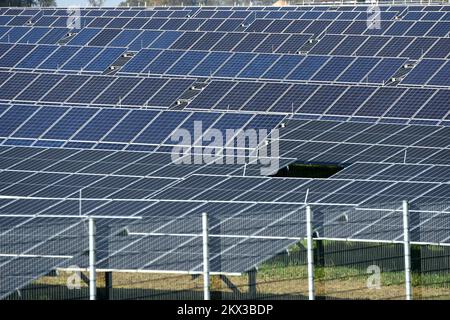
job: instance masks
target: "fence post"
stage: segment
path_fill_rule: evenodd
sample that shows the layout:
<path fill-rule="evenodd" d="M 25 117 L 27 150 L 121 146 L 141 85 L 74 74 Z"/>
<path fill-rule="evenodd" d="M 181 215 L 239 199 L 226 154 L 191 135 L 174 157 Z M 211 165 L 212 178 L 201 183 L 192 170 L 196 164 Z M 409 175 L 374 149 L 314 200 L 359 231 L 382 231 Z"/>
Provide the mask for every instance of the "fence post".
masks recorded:
<path fill-rule="evenodd" d="M 204 296 L 204 300 L 210 300 L 210 278 L 209 259 L 209 255 L 208 232 L 208 220 L 207 213 L 205 212 L 203 213 L 202 214 L 202 227 L 203 249 L 203 282 Z"/>
<path fill-rule="evenodd" d="M 307 259 L 308 281 L 308 294 L 309 300 L 315 300 L 314 277 L 314 264 L 313 247 L 312 224 L 312 212 L 311 208 L 308 204 L 306 207 L 306 220 L 307 242 Z"/>
<path fill-rule="evenodd" d="M 412 300 L 412 294 L 411 271 L 411 254 L 410 245 L 409 222 L 409 206 L 408 201 L 404 200 L 402 205 L 403 209 L 403 223 L 404 245 L 404 257 L 405 279 L 405 286 L 406 300 Z"/>
<path fill-rule="evenodd" d="M 89 282 L 89 286 L 90 300 L 96 300 L 97 293 L 96 282 L 96 247 L 95 240 L 96 230 L 95 221 L 93 218 L 89 218 L 88 222 L 89 226 Z"/>

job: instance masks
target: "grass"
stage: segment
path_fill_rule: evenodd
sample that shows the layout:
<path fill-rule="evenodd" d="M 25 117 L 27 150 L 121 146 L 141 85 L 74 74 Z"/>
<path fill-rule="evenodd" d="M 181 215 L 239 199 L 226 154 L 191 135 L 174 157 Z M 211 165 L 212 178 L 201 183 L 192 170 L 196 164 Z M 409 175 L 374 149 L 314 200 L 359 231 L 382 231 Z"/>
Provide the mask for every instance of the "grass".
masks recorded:
<path fill-rule="evenodd" d="M 315 274 L 316 294 L 326 299 L 404 299 L 404 274 L 400 271 L 381 271 L 381 289 L 368 289 L 367 284 L 368 275 L 364 270 L 341 266 L 331 266 L 329 267 L 315 267 Z M 202 281 L 201 277 L 194 277 L 187 275 L 147 274 L 139 273 L 113 273 L 114 297 L 120 299 L 201 299 Z M 259 267 L 257 277 L 257 284 L 258 298 L 304 299 L 307 294 L 307 270 L 305 265 L 291 263 L 286 265 L 279 262 L 268 262 Z M 450 274 L 433 273 L 429 274 L 412 274 L 415 299 L 439 298 L 450 299 Z M 248 285 L 246 276 L 234 276 L 229 278 L 242 294 L 234 294 L 216 275 L 211 278 L 212 291 L 224 298 L 229 299 L 247 298 Z M 56 277 L 43 277 L 35 282 L 33 286 L 42 286 L 40 299 L 44 298 L 51 299 L 52 294 L 47 291 L 57 287 L 64 288 L 69 273 L 62 272 Z M 103 288 L 105 283 L 99 273 L 98 287 Z M 87 285 L 83 283 L 82 287 L 86 289 Z"/>

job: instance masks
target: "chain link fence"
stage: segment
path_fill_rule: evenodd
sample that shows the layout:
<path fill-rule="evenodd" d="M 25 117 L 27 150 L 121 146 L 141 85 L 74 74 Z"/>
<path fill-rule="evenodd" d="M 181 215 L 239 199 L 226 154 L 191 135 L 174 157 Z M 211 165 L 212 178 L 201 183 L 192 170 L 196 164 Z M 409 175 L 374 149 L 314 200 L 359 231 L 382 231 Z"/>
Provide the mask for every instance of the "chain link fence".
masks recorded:
<path fill-rule="evenodd" d="M 209 291 L 211 299 L 219 300 L 250 299 L 285 299 L 304 300 L 310 298 L 312 275 L 314 299 L 407 299 L 407 266 L 405 260 L 404 213 L 401 202 L 363 207 L 312 205 L 312 251 L 313 275 L 308 269 L 308 232 L 305 206 L 286 205 L 284 209 L 271 209 L 261 205 L 238 210 L 235 204 L 229 204 L 225 209 L 208 212 L 207 242 Z M 165 300 L 204 299 L 204 243 L 205 230 L 202 226 L 202 212 L 193 210 L 182 216 L 172 214 L 144 216 L 137 220 L 96 219 L 95 256 L 97 299 L 124 300 L 138 299 Z M 61 218 L 58 222 L 42 221 L 33 225 L 25 224 L 12 230 L 4 227 L 1 238 L 2 258 L 0 279 L 18 277 L 23 280 L 37 278 L 23 287 L 19 282 L 5 299 L 89 299 L 89 255 L 89 231 L 86 220 L 66 219 Z M 450 299 L 450 249 L 448 238 L 450 234 L 449 204 L 413 204 L 408 205 L 408 230 L 410 243 L 406 243 L 410 250 L 410 275 L 413 299 Z M 15 257 L 13 252 L 22 252 Z"/>

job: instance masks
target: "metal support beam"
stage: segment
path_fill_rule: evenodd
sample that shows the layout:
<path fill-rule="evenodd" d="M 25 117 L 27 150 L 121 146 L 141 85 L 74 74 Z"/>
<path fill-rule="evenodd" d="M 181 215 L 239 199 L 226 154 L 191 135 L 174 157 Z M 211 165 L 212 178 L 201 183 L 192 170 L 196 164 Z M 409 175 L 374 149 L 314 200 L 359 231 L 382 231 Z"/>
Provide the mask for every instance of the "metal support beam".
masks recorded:
<path fill-rule="evenodd" d="M 256 299 L 257 293 L 257 271 L 256 269 L 252 269 L 252 270 L 248 272 L 248 287 L 249 299 Z"/>
<path fill-rule="evenodd" d="M 315 300 L 314 275 L 314 259 L 313 244 L 312 221 L 312 213 L 311 206 L 307 205 L 306 208 L 306 220 L 307 242 L 307 259 L 308 281 L 308 294 L 309 300 Z"/>
<path fill-rule="evenodd" d="M 210 278 L 209 255 L 208 232 L 208 220 L 207 213 L 203 212 L 205 213 L 202 213 L 202 228 L 203 250 L 203 280 L 204 296 L 204 300 L 210 300 Z"/>
<path fill-rule="evenodd" d="M 220 275 L 220 278 L 230 290 L 232 290 L 233 293 L 239 295 L 241 293 L 237 286 L 233 284 L 231 280 L 226 276 L 224 275 Z"/>
<path fill-rule="evenodd" d="M 96 232 L 95 221 L 93 218 L 89 218 L 88 222 L 89 226 L 88 225 L 89 233 L 89 286 L 90 300 L 96 300 L 97 293 L 96 282 L 96 249 L 95 238 Z"/>
<path fill-rule="evenodd" d="M 113 281 L 113 276 L 112 272 L 106 272 L 104 273 L 105 279 L 105 288 L 104 299 L 106 300 L 110 300 L 112 299 Z"/>
<path fill-rule="evenodd" d="M 316 265 L 320 267 L 323 267 L 325 264 L 324 249 L 323 240 L 318 240 L 316 239 L 314 240 L 316 245 L 314 258 L 315 264 Z"/>
<path fill-rule="evenodd" d="M 412 300 L 412 293 L 411 270 L 411 250 L 410 245 L 409 222 L 409 206 L 408 201 L 403 201 L 402 208 L 403 206 L 403 226 L 404 242 L 403 240 L 404 246 L 404 257 L 405 279 L 405 296 L 406 300 Z"/>

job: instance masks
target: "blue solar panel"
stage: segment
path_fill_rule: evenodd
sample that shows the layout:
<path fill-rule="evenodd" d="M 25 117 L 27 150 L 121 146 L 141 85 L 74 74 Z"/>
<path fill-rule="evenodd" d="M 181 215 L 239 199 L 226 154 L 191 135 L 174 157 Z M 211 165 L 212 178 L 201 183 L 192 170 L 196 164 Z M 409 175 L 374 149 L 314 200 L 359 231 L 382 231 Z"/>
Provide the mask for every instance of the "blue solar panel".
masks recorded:
<path fill-rule="evenodd" d="M 57 44 L 58 42 L 59 41 L 67 35 L 68 29 L 64 28 L 53 28 L 37 43 L 42 44 Z"/>
<path fill-rule="evenodd" d="M 403 57 L 408 57 L 412 59 L 418 59 L 424 56 L 424 55 L 429 49 L 436 41 L 436 39 L 434 38 L 415 38 L 413 42 L 399 55 Z"/>
<path fill-rule="evenodd" d="M 188 108 L 207 109 L 211 109 L 217 101 L 218 101 L 234 86 L 234 82 L 218 81 L 212 81 L 207 87 L 203 89 L 201 93 L 188 105 Z"/>
<path fill-rule="evenodd" d="M 36 107 L 32 106 L 23 106 L 17 105 L 12 107 L 0 117 L 0 136 L 6 137 L 13 133 L 19 125 L 26 121 L 37 109 Z"/>
<path fill-rule="evenodd" d="M 330 35 L 326 34 L 309 52 L 311 54 L 328 54 L 343 40 L 345 36 L 341 35 Z"/>
<path fill-rule="evenodd" d="M 285 34 L 271 34 L 253 51 L 255 52 L 259 52 L 272 53 L 276 52 L 280 45 L 284 43 L 286 41 L 290 41 L 286 39 L 288 39 L 289 35 Z"/>
<path fill-rule="evenodd" d="M 450 38 L 441 38 L 437 40 L 437 41 L 425 55 L 425 58 L 447 58 L 450 54 Z"/>
<path fill-rule="evenodd" d="M 245 104 L 241 110 L 262 111 L 268 111 L 275 102 L 289 89 L 290 85 L 288 84 L 272 83 L 268 83 L 262 88 Z"/>
<path fill-rule="evenodd" d="M 38 138 L 56 121 L 67 111 L 63 108 L 53 107 L 42 107 L 38 112 L 34 113 L 32 117 L 23 124 L 13 135 L 14 137 L 19 138 Z"/>
<path fill-rule="evenodd" d="M 450 90 L 439 90 L 419 112 L 415 116 L 415 118 L 428 119 L 441 119 L 447 115 L 449 110 L 448 105 L 449 100 L 450 101 Z"/>
<path fill-rule="evenodd" d="M 207 54 L 208 53 L 203 52 L 193 51 L 188 51 L 166 72 L 167 74 L 180 75 L 187 75 L 196 66 L 204 59 Z"/>
<path fill-rule="evenodd" d="M 38 101 L 44 94 L 48 92 L 48 90 L 54 87 L 63 77 L 62 75 L 54 74 L 42 74 L 26 88 L 26 90 L 21 93 L 16 99 L 18 100 L 33 101 Z"/>
<path fill-rule="evenodd" d="M 5 34 L 1 37 L 0 36 L 0 41 L 5 42 L 11 43 L 15 43 L 16 42 L 26 34 L 29 30 L 29 28 L 21 27 L 13 27 Z"/>
<path fill-rule="evenodd" d="M 38 76 L 37 74 L 23 73 L 16 73 L 3 84 L 0 88 L 0 99 L 11 100 L 18 94 Z"/>
<path fill-rule="evenodd" d="M 107 77 L 94 77 L 88 81 L 74 93 L 68 101 L 68 102 L 73 103 L 89 103 L 99 95 L 113 80 L 113 78 Z"/>
<path fill-rule="evenodd" d="M 383 37 L 379 36 L 372 36 L 360 47 L 358 49 L 355 53 L 355 55 L 360 56 L 372 56 L 374 55 L 383 48 L 386 43 L 390 38 Z"/>
<path fill-rule="evenodd" d="M 294 85 L 284 94 L 282 98 L 278 100 L 270 110 L 270 111 L 277 112 L 294 113 L 313 93 L 318 87 L 314 85 L 305 85 Z"/>
<path fill-rule="evenodd" d="M 122 120 L 102 141 L 119 142 L 127 142 L 132 141 L 134 137 L 144 129 L 157 116 L 158 112 L 154 111 L 134 110 L 125 116 Z"/>
<path fill-rule="evenodd" d="M 274 65 L 269 68 L 262 76 L 262 78 L 269 79 L 283 79 L 302 61 L 304 57 L 295 55 L 283 55 L 280 59 L 275 62 Z"/>
<path fill-rule="evenodd" d="M 155 31 L 145 30 L 136 37 L 132 43 L 128 42 L 127 46 L 130 50 L 134 51 L 138 51 L 144 48 L 148 48 L 152 42 L 153 43 L 161 34 L 161 31 Z M 119 41 L 120 37 L 120 35 L 119 35 L 111 42 L 118 41 Z M 163 33 L 166 34 L 167 32 Z"/>
<path fill-rule="evenodd" d="M 138 53 L 121 68 L 121 72 L 139 73 L 144 71 L 147 66 L 162 52 L 158 50 L 147 49 L 143 49 Z"/>
<path fill-rule="evenodd" d="M 450 85 L 450 65 L 449 60 L 447 60 L 444 66 L 441 67 L 437 73 L 433 76 L 432 77 L 427 84 L 432 85 L 442 86 L 446 86 L 449 87 Z"/>
<path fill-rule="evenodd" d="M 96 99 L 91 103 L 98 104 L 103 104 L 107 105 L 108 104 L 113 105 L 118 104 L 120 105 L 122 101 L 130 92 L 142 79 L 138 78 L 132 78 L 122 77 L 117 79 Z"/>
<path fill-rule="evenodd" d="M 122 30 L 122 32 L 110 42 L 109 46 L 120 47 L 130 47 L 131 50 L 136 50 L 134 46 L 133 48 L 134 41 L 142 32 L 142 31 L 138 30 Z M 149 41 L 150 40 L 145 39 L 145 46 L 144 45 L 144 39 L 142 39 L 143 41 L 137 45 L 141 45 L 143 48 L 148 45 L 147 41 Z M 147 31 L 143 31 L 143 34 L 144 33 L 149 32 Z"/>
<path fill-rule="evenodd" d="M 13 44 L 10 44 L 0 43 L 0 57 L 1 57 L 9 50 L 13 47 Z"/>
<path fill-rule="evenodd" d="M 243 78 L 258 78 L 262 76 L 267 70 L 279 57 L 278 55 L 262 54 L 258 54 L 238 75 L 238 77 Z"/>
<path fill-rule="evenodd" d="M 308 35 L 299 35 L 295 34 L 290 36 L 288 40 L 281 45 L 277 50 L 276 52 L 279 53 L 288 53 L 295 54 L 299 52 L 299 51 L 303 46 L 309 39 L 312 36 Z"/>
<path fill-rule="evenodd" d="M 166 21 L 166 19 L 157 18 L 156 18 L 149 19 L 147 23 L 142 27 L 143 29 L 156 30 L 160 29 L 160 28 Z"/>
<path fill-rule="evenodd" d="M 347 88 L 343 86 L 322 86 L 315 92 L 313 96 L 308 99 L 301 107 L 297 112 L 301 113 L 312 114 L 321 114 L 325 112 L 337 99 Z"/>
<path fill-rule="evenodd" d="M 171 80 L 149 100 L 147 104 L 151 106 L 165 107 L 169 107 L 174 104 L 179 97 L 190 87 L 193 82 L 192 80 L 174 79 Z"/>
<path fill-rule="evenodd" d="M 73 56 L 80 50 L 80 47 L 62 46 L 61 46 L 52 54 L 41 64 L 37 67 L 40 69 L 49 69 L 51 70 L 56 69 L 60 69 L 63 64 L 64 64 Z"/>
<path fill-rule="evenodd" d="M 231 53 L 223 52 L 211 52 L 199 65 L 194 68 L 190 74 L 196 76 L 210 76 L 223 64 L 226 62 L 228 58 L 232 56 L 232 54 Z"/>
<path fill-rule="evenodd" d="M 68 75 L 52 89 L 43 97 L 41 99 L 42 101 L 55 102 L 63 102 L 67 99 L 79 88 L 90 78 L 86 76 L 76 75 Z"/>
<path fill-rule="evenodd" d="M 216 31 L 231 32 L 235 31 L 240 27 L 243 22 L 243 20 L 239 19 L 229 19 L 225 21 L 216 29 Z"/>
<path fill-rule="evenodd" d="M 206 33 L 199 39 L 195 43 L 191 48 L 191 50 L 208 50 L 216 44 L 224 35 L 224 33 L 213 32 L 209 32 L 207 33 Z"/>
<path fill-rule="evenodd" d="M 340 43 L 331 53 L 333 55 L 351 55 L 369 38 L 362 36 L 351 35 L 349 36 L 348 36 L 343 40 Z"/>
<path fill-rule="evenodd" d="M 240 42 L 243 37 L 243 33 L 227 33 L 212 49 L 212 50 L 217 51 L 230 51 Z"/>
<path fill-rule="evenodd" d="M 450 22 L 437 22 L 429 31 L 426 35 L 426 36 L 433 37 L 448 37 L 450 30 Z"/>
<path fill-rule="evenodd" d="M 132 18 L 129 23 L 125 26 L 125 28 L 130 29 L 140 29 L 147 21 L 147 19 L 137 18 Z"/>
<path fill-rule="evenodd" d="M 357 111 L 355 115 L 362 116 L 382 116 L 392 105 L 404 92 L 404 89 L 396 88 L 383 87 L 378 89 L 368 101 Z"/>
<path fill-rule="evenodd" d="M 168 113 L 163 113 L 159 115 L 157 119 L 152 123 L 136 138 L 135 142 L 139 143 L 158 144 L 164 141 L 172 132 L 174 130 L 181 125 L 181 123 L 191 114 L 184 112 L 172 112 Z"/>
<path fill-rule="evenodd" d="M 401 35 L 405 35 L 406 31 L 415 23 L 411 21 L 398 21 L 394 23 L 393 23 L 389 29 L 388 28 L 384 34 L 385 35 L 397 35 L 397 36 Z"/>
<path fill-rule="evenodd" d="M 374 68 L 368 75 L 365 79 L 370 83 L 382 83 L 388 80 L 395 74 L 397 70 L 403 66 L 406 60 L 402 59 L 395 59 L 382 59 Z"/>
<path fill-rule="evenodd" d="M 185 53 L 185 51 L 175 51 L 169 50 L 171 51 L 164 51 L 155 59 L 144 69 L 144 72 L 148 73 L 159 74 L 163 74 Z"/>
<path fill-rule="evenodd" d="M 120 32 L 120 30 L 116 29 L 104 29 L 95 36 L 88 44 L 90 46 L 105 46 L 109 44 Z"/>
<path fill-rule="evenodd" d="M 0 67 L 9 67 L 9 68 L 14 66 L 21 60 L 31 51 L 36 47 L 32 45 L 18 44 L 20 45 L 16 45 L 3 55 L 0 59 Z"/>
<path fill-rule="evenodd" d="M 408 75 L 402 81 L 403 84 L 418 84 L 416 85 L 425 84 L 444 64 L 446 60 L 425 59 L 420 61 Z"/>
<path fill-rule="evenodd" d="M 88 28 L 84 28 L 75 36 L 67 43 L 70 45 L 88 45 L 86 44 L 102 30 L 100 29 Z"/>
<path fill-rule="evenodd" d="M 182 33 L 175 31 L 167 31 L 163 33 L 149 46 L 152 48 L 160 48 L 164 49 L 168 48 L 180 37 Z"/>
<path fill-rule="evenodd" d="M 225 23 L 231 20 L 221 19 L 210 19 L 212 20 L 204 19 L 190 19 L 179 29 L 182 30 L 189 30 L 210 31 L 214 31 L 218 29 L 223 23 Z M 232 28 L 228 31 L 232 31 L 236 28 Z"/>
<path fill-rule="evenodd" d="M 399 56 L 402 51 L 411 44 L 414 39 L 415 38 L 409 37 L 394 37 L 375 55 L 382 57 L 395 57 Z"/>
<path fill-rule="evenodd" d="M 307 80 L 311 78 L 331 57 L 325 56 L 307 56 L 290 74 L 287 79 L 298 80 Z"/>
<path fill-rule="evenodd" d="M 197 40 L 203 36 L 203 32 L 193 32 L 187 31 L 189 32 L 186 32 L 177 39 L 171 46 L 172 49 L 179 49 L 186 50 L 190 48 Z"/>
<path fill-rule="evenodd" d="M 214 76 L 219 77 L 234 77 L 239 73 L 240 73 L 243 68 L 253 59 L 254 59 L 256 55 L 249 53 L 237 53 L 227 60 L 227 61 L 214 75 Z"/>
<path fill-rule="evenodd" d="M 118 58 L 119 58 L 124 51 L 124 49 L 120 48 L 105 48 L 98 56 L 91 60 L 91 61 L 84 69 L 84 70 L 89 71 L 104 71 Z"/>
<path fill-rule="evenodd" d="M 108 21 L 110 21 L 107 25 L 108 28 L 123 28 L 129 21 L 129 19 L 123 18 L 115 18 L 111 20 Z"/>
<path fill-rule="evenodd" d="M 402 96 L 388 111 L 385 116 L 388 117 L 409 118 L 413 117 L 416 112 L 421 109 L 422 105 L 434 94 L 435 90 L 423 89 L 408 89 Z"/>
<path fill-rule="evenodd" d="M 79 130 L 80 127 L 88 122 L 91 117 L 98 111 L 92 108 L 71 108 L 64 116 L 53 125 L 49 131 L 44 134 L 43 139 L 57 139 L 64 140 L 68 139 Z"/>
<path fill-rule="evenodd" d="M 339 75 L 354 61 L 354 57 L 333 57 L 328 60 L 326 64 L 313 76 L 312 80 L 319 81 L 332 81 L 336 80 Z"/>
<path fill-rule="evenodd" d="M 332 115 L 346 115 L 351 116 L 372 94 L 377 89 L 373 87 L 353 86 L 348 89 L 331 107 L 326 113 Z"/>
<path fill-rule="evenodd" d="M 426 22 L 418 21 L 404 34 L 407 36 L 412 36 L 417 37 L 424 36 L 434 24 L 434 22 Z"/>
<path fill-rule="evenodd" d="M 48 31 L 49 33 L 50 28 L 33 28 L 18 41 L 20 43 L 37 43 Z"/>
<path fill-rule="evenodd" d="M 213 123 L 222 115 L 219 113 L 193 112 L 186 121 L 183 122 L 180 128 L 188 130 L 193 138 L 195 133 L 194 130 L 194 125 L 201 126 L 201 131 L 202 135 L 205 131 L 213 125 Z M 172 141 L 169 137 L 165 143 L 178 143 L 178 141 Z M 190 141 L 193 143 L 196 141 Z"/>
<path fill-rule="evenodd" d="M 63 65 L 61 69 L 64 70 L 79 70 L 84 69 L 84 67 L 92 61 L 102 50 L 102 48 L 96 47 L 83 47 L 70 59 Z"/>
<path fill-rule="evenodd" d="M 163 87 L 163 85 L 169 80 L 158 78 L 144 78 L 127 96 L 127 97 L 121 101 L 125 105 L 132 105 L 139 106 L 146 105 L 148 100 L 155 95 L 157 91 Z"/>
<path fill-rule="evenodd" d="M 112 109 L 104 109 L 97 113 L 73 138 L 74 140 L 89 141 L 97 141 L 101 139 L 105 134 L 109 132 L 114 125 L 128 112 L 124 110 Z"/>
<path fill-rule="evenodd" d="M 379 63 L 380 59 L 372 58 L 358 57 L 339 77 L 336 81 L 345 82 L 364 82 L 364 78 L 366 77 L 370 70 L 371 70 Z"/>
<path fill-rule="evenodd" d="M 232 49 L 232 51 L 239 52 L 252 52 L 259 44 L 265 40 L 268 35 L 266 34 L 250 33 L 252 34 L 247 34 L 237 46 Z"/>
<path fill-rule="evenodd" d="M 258 90 L 263 85 L 258 83 L 244 82 L 240 82 L 235 86 L 234 86 L 224 98 L 220 101 L 218 103 L 215 107 L 215 109 L 228 110 L 228 109 L 233 110 L 237 110 L 241 109 L 244 105 Z"/>

